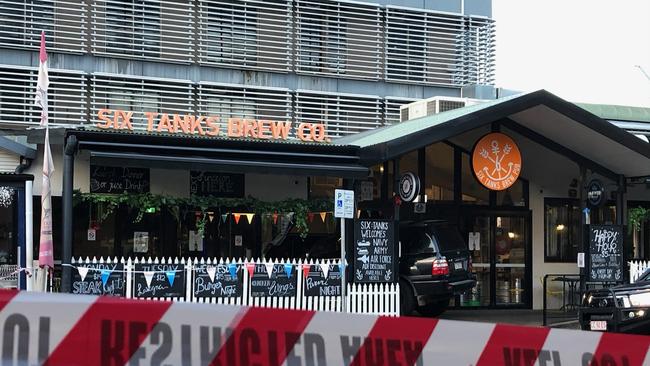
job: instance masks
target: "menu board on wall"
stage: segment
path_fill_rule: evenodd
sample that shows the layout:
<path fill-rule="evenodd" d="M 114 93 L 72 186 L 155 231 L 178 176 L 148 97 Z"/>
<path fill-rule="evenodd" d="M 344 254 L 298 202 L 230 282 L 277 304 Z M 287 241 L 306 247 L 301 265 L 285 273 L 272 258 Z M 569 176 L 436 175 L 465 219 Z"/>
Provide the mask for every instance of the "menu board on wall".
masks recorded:
<path fill-rule="evenodd" d="M 355 236 L 353 257 L 354 269 L 353 281 L 362 283 L 373 282 L 393 282 L 395 279 L 395 258 L 396 254 L 394 248 L 394 222 L 389 220 L 355 220 Z"/>
<path fill-rule="evenodd" d="M 296 296 L 297 290 L 295 267 L 292 264 L 289 270 L 282 264 L 274 264 L 272 268 L 268 267 L 264 264 L 255 265 L 253 274 L 251 278 L 251 296 L 256 297 L 273 297 Z"/>
<path fill-rule="evenodd" d="M 194 281 L 193 285 L 194 296 L 199 298 L 204 297 L 238 297 L 242 296 L 242 276 L 236 264 L 229 265 L 221 264 L 214 265 L 204 264 L 199 264 L 194 266 Z"/>
<path fill-rule="evenodd" d="M 120 263 L 89 263 L 87 264 L 79 263 L 73 272 L 72 281 L 72 293 L 77 294 L 124 296 L 125 286 L 125 280 L 124 265 Z"/>
<path fill-rule="evenodd" d="M 219 173 L 213 172 L 190 171 L 190 191 L 191 195 L 204 196 L 211 196 L 231 198 L 237 198 L 244 197 L 244 186 L 245 178 L 244 174 Z"/>
<path fill-rule="evenodd" d="M 589 248 L 587 272 L 589 282 L 623 282 L 623 276 L 624 264 L 623 255 L 623 242 L 624 238 L 623 231 L 623 227 L 618 225 L 589 225 Z"/>
<path fill-rule="evenodd" d="M 110 193 L 117 194 L 126 192 L 129 193 L 144 193 L 149 192 L 150 186 L 150 174 L 149 169 L 144 168 L 111 167 L 105 166 L 90 165 L 90 193 Z"/>
<path fill-rule="evenodd" d="M 305 296 L 340 296 L 342 287 L 340 266 L 336 265 L 329 265 L 324 272 L 320 265 L 312 265 L 309 267 L 309 271 L 305 279 Z"/>
<path fill-rule="evenodd" d="M 185 266 L 182 264 L 144 264 L 140 263 L 134 265 L 134 297 L 145 298 L 164 298 L 185 297 Z"/>

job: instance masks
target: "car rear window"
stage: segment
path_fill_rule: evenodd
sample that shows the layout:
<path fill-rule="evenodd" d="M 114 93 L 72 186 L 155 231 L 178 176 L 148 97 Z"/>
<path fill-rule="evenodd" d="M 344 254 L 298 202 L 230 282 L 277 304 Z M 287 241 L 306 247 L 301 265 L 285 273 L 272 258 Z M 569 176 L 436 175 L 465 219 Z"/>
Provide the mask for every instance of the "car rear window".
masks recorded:
<path fill-rule="evenodd" d="M 434 253 L 435 251 L 434 243 L 430 235 L 426 233 L 423 229 L 416 229 L 409 232 L 404 239 L 407 244 L 406 247 L 406 252 L 409 254 L 427 254 Z"/>
<path fill-rule="evenodd" d="M 434 231 L 436 235 L 438 245 L 441 251 L 459 250 L 463 250 L 467 249 L 467 245 L 463 240 L 460 234 L 456 228 L 452 226 L 443 226 L 439 227 L 436 227 Z"/>

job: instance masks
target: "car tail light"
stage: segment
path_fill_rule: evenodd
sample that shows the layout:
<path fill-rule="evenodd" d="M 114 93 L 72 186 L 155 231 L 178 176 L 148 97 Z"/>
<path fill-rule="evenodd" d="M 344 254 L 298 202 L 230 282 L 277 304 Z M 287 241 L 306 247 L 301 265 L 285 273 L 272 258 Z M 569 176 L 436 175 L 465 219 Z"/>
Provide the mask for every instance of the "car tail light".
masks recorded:
<path fill-rule="evenodd" d="M 436 259 L 435 259 L 432 265 L 432 269 L 431 273 L 433 276 L 448 275 L 449 273 L 449 269 L 447 261 L 445 258 L 438 258 Z"/>

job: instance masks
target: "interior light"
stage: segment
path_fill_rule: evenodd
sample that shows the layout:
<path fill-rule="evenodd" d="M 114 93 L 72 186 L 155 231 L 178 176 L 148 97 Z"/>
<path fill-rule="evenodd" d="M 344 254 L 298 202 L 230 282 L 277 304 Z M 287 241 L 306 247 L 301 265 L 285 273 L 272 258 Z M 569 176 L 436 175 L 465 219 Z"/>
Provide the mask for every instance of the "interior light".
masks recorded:
<path fill-rule="evenodd" d="M 563 224 L 559 224 L 556 226 L 556 230 L 559 231 L 563 231 L 565 229 L 565 225 Z"/>
<path fill-rule="evenodd" d="M 512 239 L 515 238 L 515 233 L 513 232 L 508 232 L 508 237 Z"/>
<path fill-rule="evenodd" d="M 380 173 L 383 173 L 384 171 L 384 166 L 382 165 L 381 164 L 379 169 Z"/>

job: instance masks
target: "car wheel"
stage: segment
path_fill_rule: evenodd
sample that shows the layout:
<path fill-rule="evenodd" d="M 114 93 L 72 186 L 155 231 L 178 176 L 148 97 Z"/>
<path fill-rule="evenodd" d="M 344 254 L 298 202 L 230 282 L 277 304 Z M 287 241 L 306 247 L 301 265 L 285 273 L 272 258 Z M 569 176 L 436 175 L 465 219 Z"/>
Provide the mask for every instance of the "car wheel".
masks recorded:
<path fill-rule="evenodd" d="M 400 315 L 406 316 L 411 315 L 414 309 L 415 305 L 415 299 L 412 287 L 408 282 L 404 281 L 399 281 L 400 289 Z"/>
<path fill-rule="evenodd" d="M 429 303 L 425 305 L 418 308 L 418 312 L 423 315 L 429 317 L 436 317 L 442 314 L 448 307 L 449 303 L 449 299 L 441 300 Z"/>

